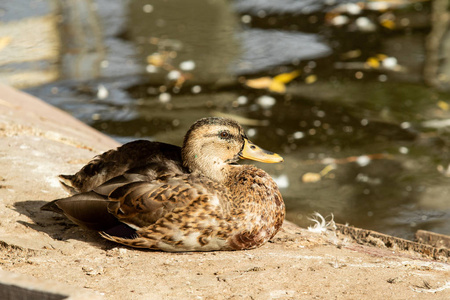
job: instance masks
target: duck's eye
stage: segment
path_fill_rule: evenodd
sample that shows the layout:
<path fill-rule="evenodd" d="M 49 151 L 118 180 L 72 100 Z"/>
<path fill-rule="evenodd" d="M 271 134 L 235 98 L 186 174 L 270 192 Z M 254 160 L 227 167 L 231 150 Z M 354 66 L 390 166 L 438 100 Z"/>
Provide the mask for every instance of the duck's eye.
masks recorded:
<path fill-rule="evenodd" d="M 230 133 L 226 131 L 222 131 L 219 133 L 219 137 L 225 139 L 229 138 L 230 137 Z"/>

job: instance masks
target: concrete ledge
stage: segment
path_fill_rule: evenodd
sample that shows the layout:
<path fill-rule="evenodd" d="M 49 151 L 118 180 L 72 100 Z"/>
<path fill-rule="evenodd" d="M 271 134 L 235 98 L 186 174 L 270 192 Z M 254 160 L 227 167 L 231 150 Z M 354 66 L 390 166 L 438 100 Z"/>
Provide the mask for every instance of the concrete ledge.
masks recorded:
<path fill-rule="evenodd" d="M 90 299 L 90 300 L 105 299 L 102 295 L 90 291 L 51 282 L 39 280 L 31 277 L 15 273 L 8 272 L 0 270 L 0 299 L 5 300 L 30 299 L 43 300 L 79 300 Z"/>

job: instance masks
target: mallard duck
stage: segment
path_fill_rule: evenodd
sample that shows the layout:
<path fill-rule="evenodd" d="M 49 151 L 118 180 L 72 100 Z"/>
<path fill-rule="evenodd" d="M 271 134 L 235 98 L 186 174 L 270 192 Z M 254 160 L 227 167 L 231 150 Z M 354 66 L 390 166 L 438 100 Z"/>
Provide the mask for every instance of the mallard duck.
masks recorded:
<path fill-rule="evenodd" d="M 131 142 L 97 156 L 74 175 L 60 175 L 61 181 L 76 193 L 71 197 L 54 200 L 41 208 L 61 213 L 77 224 L 98 231 L 105 239 L 133 247 L 170 251 L 205 251 L 251 249 L 260 246 L 269 240 L 279 231 L 285 216 L 285 205 L 276 183 L 266 172 L 251 165 L 240 165 L 236 162 L 242 158 L 269 163 L 283 162 L 282 157 L 257 146 L 250 141 L 239 124 L 230 118 L 210 118 L 198 119 L 186 133 L 182 147 L 143 140 Z"/>

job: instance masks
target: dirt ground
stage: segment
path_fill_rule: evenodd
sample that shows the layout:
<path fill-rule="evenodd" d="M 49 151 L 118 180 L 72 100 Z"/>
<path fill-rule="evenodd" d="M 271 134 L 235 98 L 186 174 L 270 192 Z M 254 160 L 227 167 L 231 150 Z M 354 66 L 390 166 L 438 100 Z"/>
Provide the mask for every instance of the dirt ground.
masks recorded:
<path fill-rule="evenodd" d="M 83 230 L 62 217 L 50 212 L 42 212 L 38 209 L 44 202 L 67 195 L 56 178 L 58 174 L 75 172 L 93 156 L 117 145 L 117 143 L 63 113 L 28 95 L 0 85 L 0 269 L 48 282 L 56 282 L 77 288 L 81 291 L 89 290 L 108 299 L 450 299 L 450 266 L 447 262 L 430 260 L 417 253 L 397 249 L 362 245 L 337 232 L 314 233 L 287 222 L 280 233 L 269 243 L 256 250 L 231 252 L 187 253 L 177 254 L 131 249 L 104 240 L 96 233 Z"/>

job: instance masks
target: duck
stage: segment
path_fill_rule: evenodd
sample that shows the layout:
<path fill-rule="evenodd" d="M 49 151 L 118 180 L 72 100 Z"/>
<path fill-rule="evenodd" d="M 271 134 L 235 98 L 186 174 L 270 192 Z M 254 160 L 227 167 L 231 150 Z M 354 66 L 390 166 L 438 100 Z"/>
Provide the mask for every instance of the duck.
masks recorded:
<path fill-rule="evenodd" d="M 230 118 L 208 117 L 196 121 L 186 133 L 181 147 L 159 142 L 144 140 L 136 140 L 96 156 L 76 173 L 72 175 L 60 175 L 60 181 L 73 195 L 54 200 L 44 205 L 41 209 L 62 214 L 78 225 L 98 232 L 105 239 L 130 247 L 172 252 L 232 250 L 241 250 L 257 248 L 272 239 L 282 226 L 285 215 L 285 204 L 277 185 L 268 173 L 250 164 L 237 164 L 241 158 L 268 163 L 279 163 L 284 160 L 280 155 L 263 149 L 250 141 L 240 124 Z"/>

